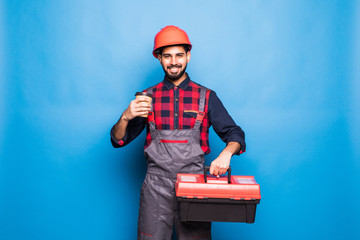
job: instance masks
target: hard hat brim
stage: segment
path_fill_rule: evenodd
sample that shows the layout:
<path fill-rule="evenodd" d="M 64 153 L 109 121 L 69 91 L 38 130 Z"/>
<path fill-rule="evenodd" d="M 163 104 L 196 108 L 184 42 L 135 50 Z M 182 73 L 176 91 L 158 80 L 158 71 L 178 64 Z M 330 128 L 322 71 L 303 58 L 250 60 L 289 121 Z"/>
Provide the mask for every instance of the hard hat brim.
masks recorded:
<path fill-rule="evenodd" d="M 181 43 L 172 43 L 168 45 L 161 46 L 153 50 L 153 56 L 156 58 L 158 58 L 157 51 L 162 48 L 174 46 L 186 45 L 189 46 L 189 51 L 191 51 L 192 47 L 192 45 L 187 43 L 183 43 L 183 42 Z"/>

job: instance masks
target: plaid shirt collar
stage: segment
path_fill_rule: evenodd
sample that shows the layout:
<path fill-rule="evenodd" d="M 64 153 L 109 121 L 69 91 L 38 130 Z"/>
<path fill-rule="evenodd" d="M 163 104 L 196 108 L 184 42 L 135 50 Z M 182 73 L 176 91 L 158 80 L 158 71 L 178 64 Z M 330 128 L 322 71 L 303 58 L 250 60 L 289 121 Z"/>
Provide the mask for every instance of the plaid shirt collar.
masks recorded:
<path fill-rule="evenodd" d="M 188 74 L 186 72 L 186 79 L 181 82 L 178 86 L 179 87 L 183 89 L 186 89 L 190 82 L 190 78 Z M 163 82 L 166 88 L 169 90 L 175 86 L 174 83 L 173 83 L 169 80 L 168 80 L 165 75 Z"/>

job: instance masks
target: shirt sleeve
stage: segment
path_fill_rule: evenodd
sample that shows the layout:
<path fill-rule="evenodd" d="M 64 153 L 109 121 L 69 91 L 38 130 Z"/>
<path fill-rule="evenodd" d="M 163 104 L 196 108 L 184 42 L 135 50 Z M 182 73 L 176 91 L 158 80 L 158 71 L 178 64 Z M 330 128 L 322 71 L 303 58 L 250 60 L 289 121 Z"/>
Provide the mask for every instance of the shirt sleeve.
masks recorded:
<path fill-rule="evenodd" d="M 135 118 L 129 121 L 125 134 L 123 138 L 119 140 L 114 137 L 113 130 L 114 126 L 112 127 L 110 132 L 111 142 L 114 148 L 124 147 L 132 141 L 142 132 L 145 127 L 146 123 L 146 118 L 140 117 L 135 117 Z"/>
<path fill-rule="evenodd" d="M 214 130 L 221 139 L 227 144 L 230 142 L 238 142 L 241 146 L 240 150 L 235 154 L 238 155 L 246 151 L 245 134 L 243 130 L 236 124 L 225 108 L 221 101 L 213 90 L 212 92 L 211 90 L 209 98 L 208 111 L 208 116 L 209 120 L 212 125 Z"/>

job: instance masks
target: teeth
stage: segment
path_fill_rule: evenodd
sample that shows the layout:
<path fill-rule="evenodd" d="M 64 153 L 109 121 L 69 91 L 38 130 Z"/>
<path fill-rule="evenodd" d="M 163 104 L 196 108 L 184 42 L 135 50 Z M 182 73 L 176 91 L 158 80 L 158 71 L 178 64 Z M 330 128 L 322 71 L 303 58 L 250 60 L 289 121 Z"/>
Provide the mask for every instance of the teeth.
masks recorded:
<path fill-rule="evenodd" d="M 177 72 L 178 70 L 178 68 L 171 68 L 170 71 L 173 72 Z"/>

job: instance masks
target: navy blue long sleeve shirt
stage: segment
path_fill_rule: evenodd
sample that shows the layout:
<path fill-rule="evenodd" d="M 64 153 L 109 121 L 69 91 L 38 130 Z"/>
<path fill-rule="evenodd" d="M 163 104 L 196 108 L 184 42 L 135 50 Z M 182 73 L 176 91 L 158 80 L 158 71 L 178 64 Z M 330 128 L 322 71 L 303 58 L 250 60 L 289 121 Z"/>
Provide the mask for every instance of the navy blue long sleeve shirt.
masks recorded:
<path fill-rule="evenodd" d="M 201 141 L 200 145 L 207 155 L 210 151 L 208 139 L 208 131 L 211 125 L 217 134 L 225 143 L 234 142 L 240 143 L 241 148 L 237 154 L 243 153 L 246 149 L 245 136 L 244 132 L 234 121 L 214 91 L 208 89 L 206 104 L 206 110 L 205 120 L 202 125 Z M 170 81 L 165 78 L 162 82 L 155 86 L 162 91 L 171 91 L 173 98 L 166 98 L 166 100 L 160 100 L 167 102 L 162 104 L 166 104 L 167 108 L 171 108 L 172 111 L 161 113 L 166 119 L 161 121 L 162 123 L 171 121 L 171 124 L 166 124 L 157 126 L 162 129 L 178 129 L 180 125 L 180 129 L 191 128 L 191 121 L 187 118 L 197 118 L 191 111 L 186 111 L 186 103 L 190 101 L 196 102 L 198 100 L 190 99 L 185 97 L 181 98 L 181 96 L 186 96 L 186 92 L 191 92 L 189 96 L 195 96 L 194 91 L 197 91 L 196 87 L 200 86 L 187 77 L 183 82 L 176 86 Z M 136 117 L 129 121 L 125 135 L 121 140 L 115 139 L 111 129 L 111 141 L 114 147 L 121 147 L 126 145 L 136 138 L 143 130 L 147 124 L 147 119 L 142 117 Z M 145 148 L 150 144 L 151 140 L 148 129 L 147 130 L 147 138 L 145 142 Z M 166 118 L 168 113 L 172 118 Z M 178 123 L 181 118 L 183 122 Z"/>

